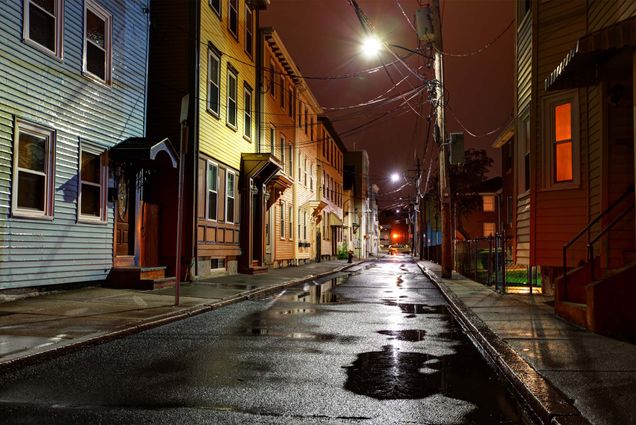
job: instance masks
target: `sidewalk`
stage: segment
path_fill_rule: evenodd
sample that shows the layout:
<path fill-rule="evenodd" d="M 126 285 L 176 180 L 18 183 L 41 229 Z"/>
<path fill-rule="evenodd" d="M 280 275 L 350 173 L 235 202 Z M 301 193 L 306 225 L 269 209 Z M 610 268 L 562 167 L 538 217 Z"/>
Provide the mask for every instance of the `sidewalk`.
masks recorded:
<path fill-rule="evenodd" d="M 103 288 L 98 286 L 57 292 L 45 295 L 0 303 L 0 369 L 11 368 L 38 361 L 75 349 L 117 338 L 245 300 L 266 295 L 297 284 L 322 277 L 355 266 L 360 263 L 348 264 L 344 261 L 325 261 L 300 266 L 269 270 L 266 274 L 252 275 L 236 275 L 207 279 L 181 285 L 179 307 L 174 306 L 174 287 L 148 291 Z"/>
<path fill-rule="evenodd" d="M 483 285 L 455 273 L 452 280 L 441 279 L 440 265 L 420 260 L 419 265 L 439 286 L 471 338 L 510 382 L 544 423 L 567 424 L 636 424 L 636 345 L 597 335 L 569 324 L 555 316 L 551 298 L 540 295 L 502 295 Z"/>

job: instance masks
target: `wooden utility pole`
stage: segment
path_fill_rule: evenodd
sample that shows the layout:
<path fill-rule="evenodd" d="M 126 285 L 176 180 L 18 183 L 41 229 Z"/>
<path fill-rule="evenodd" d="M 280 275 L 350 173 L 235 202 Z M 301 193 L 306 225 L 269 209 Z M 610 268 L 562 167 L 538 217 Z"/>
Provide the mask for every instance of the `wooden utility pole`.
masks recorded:
<path fill-rule="evenodd" d="M 436 124 L 435 139 L 440 148 L 439 157 L 439 173 L 442 228 L 442 244 L 441 255 L 442 277 L 448 279 L 452 278 L 453 260 L 451 232 L 451 191 L 449 173 L 450 168 L 448 143 L 446 141 L 445 116 L 445 104 L 442 33 L 440 14 L 439 0 L 431 0 L 431 14 L 434 36 L 433 42 L 434 48 L 434 65 L 435 77 L 437 81 L 436 92 L 437 101 L 436 106 Z"/>

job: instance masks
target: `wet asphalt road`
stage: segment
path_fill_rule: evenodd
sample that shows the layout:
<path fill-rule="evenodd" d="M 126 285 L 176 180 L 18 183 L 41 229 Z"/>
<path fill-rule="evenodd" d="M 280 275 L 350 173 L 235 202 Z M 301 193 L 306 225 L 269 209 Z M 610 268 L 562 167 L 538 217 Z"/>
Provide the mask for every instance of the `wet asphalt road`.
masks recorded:
<path fill-rule="evenodd" d="M 521 423 L 516 407 L 491 370 L 453 322 L 440 291 L 405 257 L 393 257 L 365 265 L 366 269 L 287 290 L 264 300 L 243 302 L 196 317 L 74 353 L 0 377 L 0 423 L 13 424 L 170 424 L 225 423 L 248 424 L 292 423 L 311 424 L 342 423 L 484 424 Z"/>

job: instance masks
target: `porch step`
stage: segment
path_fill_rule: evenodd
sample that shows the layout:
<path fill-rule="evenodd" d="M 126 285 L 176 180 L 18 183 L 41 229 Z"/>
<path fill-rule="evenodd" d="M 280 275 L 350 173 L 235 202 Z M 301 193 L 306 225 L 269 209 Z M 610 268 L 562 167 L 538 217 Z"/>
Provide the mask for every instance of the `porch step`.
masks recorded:
<path fill-rule="evenodd" d="M 153 280 L 147 279 L 140 280 L 139 288 L 137 289 L 149 290 L 165 288 L 175 286 L 176 282 L 176 277 L 164 277 L 166 278 L 155 279 Z"/>
<path fill-rule="evenodd" d="M 588 322 L 587 313 L 588 307 L 586 304 L 564 301 L 565 302 L 556 303 L 555 306 L 556 314 L 561 317 L 575 324 L 588 329 Z"/>
<path fill-rule="evenodd" d="M 105 286 L 107 287 L 123 289 L 139 289 L 146 290 L 155 288 L 155 282 L 166 285 L 170 278 L 166 279 L 165 274 L 166 266 L 159 267 L 118 267 L 112 268 L 107 278 Z"/>

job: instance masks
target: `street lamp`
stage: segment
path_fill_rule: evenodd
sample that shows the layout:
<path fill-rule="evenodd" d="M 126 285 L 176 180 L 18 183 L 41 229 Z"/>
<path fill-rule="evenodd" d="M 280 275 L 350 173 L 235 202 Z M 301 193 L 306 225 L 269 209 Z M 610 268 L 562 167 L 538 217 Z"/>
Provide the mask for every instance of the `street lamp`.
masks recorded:
<path fill-rule="evenodd" d="M 392 183 L 395 183 L 399 181 L 400 179 L 400 177 L 398 173 L 392 173 L 390 177 Z"/>
<path fill-rule="evenodd" d="M 377 56 L 382 48 L 382 43 L 380 39 L 376 36 L 372 34 L 370 34 L 363 40 L 361 48 L 363 54 L 369 59 Z"/>

